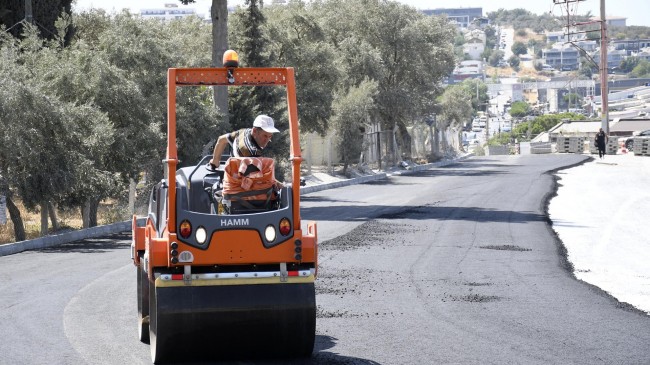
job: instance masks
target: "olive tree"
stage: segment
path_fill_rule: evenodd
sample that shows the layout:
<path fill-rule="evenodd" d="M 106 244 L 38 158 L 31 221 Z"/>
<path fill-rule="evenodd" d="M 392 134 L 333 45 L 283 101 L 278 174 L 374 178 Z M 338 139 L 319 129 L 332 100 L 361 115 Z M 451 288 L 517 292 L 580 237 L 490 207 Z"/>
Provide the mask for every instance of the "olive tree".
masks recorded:
<path fill-rule="evenodd" d="M 328 41 L 338 52 L 339 58 L 355 57 L 360 51 L 352 52 L 342 46 L 348 38 L 354 40 L 364 48 L 370 48 L 380 61 L 378 65 L 372 65 L 368 68 L 378 72 L 371 77 L 378 84 L 377 93 L 374 99 L 377 109 L 377 118 L 384 130 L 396 129 L 401 150 L 410 153 L 411 145 L 407 125 L 415 120 L 421 120 L 423 115 L 429 115 L 433 110 L 435 97 L 440 94 L 440 81 L 452 71 L 454 65 L 453 42 L 456 31 L 444 18 L 435 16 L 425 16 L 414 8 L 394 2 L 385 2 L 376 0 L 364 2 L 364 7 L 359 7 L 357 3 L 340 0 L 332 0 L 314 4 L 321 26 L 325 30 Z M 359 84 L 367 75 L 363 74 L 347 73 L 343 77 L 351 79 L 352 84 Z M 376 59 L 371 56 L 368 60 Z"/>
<path fill-rule="evenodd" d="M 208 66 L 210 62 L 210 30 L 199 19 L 191 18 L 166 22 L 141 19 L 124 13 L 108 18 L 99 13 L 90 12 L 80 16 L 78 30 L 79 48 L 84 42 L 104 55 L 103 60 L 107 63 L 105 73 L 113 72 L 117 81 L 114 85 L 105 85 L 100 94 L 84 93 L 92 96 L 93 103 L 108 114 L 116 129 L 115 144 L 112 149 L 114 159 L 124 157 L 129 159 L 115 164 L 118 169 L 112 170 L 124 180 L 129 179 L 136 180 L 142 171 L 147 171 L 150 183 L 162 177 L 161 161 L 165 153 L 163 135 L 166 131 L 166 96 L 167 70 L 171 67 Z M 222 117 L 213 106 L 211 93 L 205 88 L 181 88 L 178 92 L 177 122 L 178 156 L 181 166 L 195 163 L 204 152 L 204 146 L 217 135 L 226 130 Z"/>
<path fill-rule="evenodd" d="M 443 94 L 439 98 L 438 102 L 441 110 L 441 114 L 437 119 L 437 127 L 439 131 L 442 131 L 443 141 L 442 151 L 447 150 L 448 146 L 445 132 L 451 127 L 455 129 L 460 133 L 462 130 L 462 126 L 465 121 L 471 118 L 472 114 L 471 93 L 463 84 L 448 86 Z M 435 144 L 437 147 L 437 139 Z"/>
<path fill-rule="evenodd" d="M 374 110 L 376 107 L 373 100 L 374 95 L 377 93 L 377 83 L 374 81 L 365 80 L 357 87 L 352 87 L 345 92 L 338 93 L 333 104 L 333 108 L 334 114 L 332 120 L 337 132 L 337 147 L 343 161 L 345 174 L 349 165 L 357 161 L 362 151 L 363 143 L 363 134 L 365 124 L 370 120 Z"/>
<path fill-rule="evenodd" d="M 33 210 L 40 206 L 41 216 L 41 234 L 47 234 L 48 202 L 57 201 L 73 190 L 78 178 L 77 168 L 83 158 L 80 146 L 75 147 L 73 135 L 76 127 L 64 112 L 66 108 L 72 107 L 55 98 L 42 93 L 37 87 L 10 79 L 1 79 L 0 84 L 0 119 L 2 123 L 0 130 L 0 169 L 10 185 L 21 199 L 26 208 Z"/>
<path fill-rule="evenodd" d="M 336 63 L 339 59 L 335 55 L 334 47 L 327 41 L 325 31 L 318 19 L 318 15 L 303 2 L 292 2 L 284 6 L 269 6 L 264 9 L 267 21 L 266 25 L 268 40 L 268 45 L 267 49 L 270 57 L 280 66 L 293 67 L 296 74 L 296 90 L 299 107 L 301 130 L 305 132 L 316 132 L 322 134 L 327 132 L 332 111 L 332 103 L 334 96 L 334 90 L 341 80 L 341 72 Z"/>
<path fill-rule="evenodd" d="M 522 43 L 524 42 L 517 41 L 511 46 L 511 50 L 513 54 L 518 56 L 521 55 L 525 54 L 528 52 L 526 44 Z"/>
<path fill-rule="evenodd" d="M 0 64 L 0 71 L 8 77 L 3 79 L 2 94 L 0 98 L 2 105 L 2 156 L 0 164 L 10 190 L 15 191 L 28 209 L 33 210 L 40 206 L 41 216 L 41 233 L 46 235 L 48 228 L 48 211 L 52 202 L 59 202 L 68 194 L 73 191 L 79 180 L 80 175 L 78 167 L 84 162 L 86 151 L 78 138 L 80 126 L 93 124 L 97 119 L 76 120 L 70 116 L 81 108 L 78 104 L 70 103 L 53 93 L 52 84 L 48 83 L 45 76 L 50 70 L 59 70 L 57 57 L 64 52 L 60 47 L 63 42 L 46 42 L 39 37 L 37 28 L 27 25 L 20 41 L 3 37 L 1 47 L 4 56 Z"/>

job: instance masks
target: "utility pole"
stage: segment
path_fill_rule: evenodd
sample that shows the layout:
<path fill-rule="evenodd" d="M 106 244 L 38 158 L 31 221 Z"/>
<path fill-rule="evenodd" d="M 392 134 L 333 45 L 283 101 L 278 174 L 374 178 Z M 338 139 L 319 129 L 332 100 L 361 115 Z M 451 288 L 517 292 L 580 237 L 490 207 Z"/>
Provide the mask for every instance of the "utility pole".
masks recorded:
<path fill-rule="evenodd" d="M 33 18 L 32 5 L 32 1 L 30 0 L 25 0 L 24 4 L 25 8 L 25 21 L 26 21 L 31 24 L 33 24 Z"/>
<path fill-rule="evenodd" d="M 606 134 L 609 134 L 609 121 L 608 98 L 608 82 L 607 59 L 608 40 L 607 37 L 607 24 L 605 6 L 605 0 L 600 0 L 600 21 L 591 21 L 571 24 L 569 17 L 570 17 L 570 13 L 568 9 L 570 3 L 577 3 L 586 0 L 553 0 L 554 4 L 563 4 L 567 6 L 567 36 L 571 36 L 570 29 L 571 26 L 585 25 L 597 23 L 600 23 L 600 31 L 601 35 L 600 46 L 600 53 L 599 68 L 601 92 L 601 127 Z M 572 43 L 575 47 L 580 48 L 574 44 L 568 39 L 569 43 Z M 593 62 L 594 61 L 590 56 L 586 56 Z"/>
<path fill-rule="evenodd" d="M 608 87 L 607 56 L 608 43 L 607 36 L 607 25 L 605 7 L 605 0 L 600 0 L 600 23 L 601 28 L 600 59 L 601 95 L 601 103 L 602 111 L 601 118 L 602 116 L 601 127 L 607 136 L 609 134 L 609 122 L 608 99 Z"/>

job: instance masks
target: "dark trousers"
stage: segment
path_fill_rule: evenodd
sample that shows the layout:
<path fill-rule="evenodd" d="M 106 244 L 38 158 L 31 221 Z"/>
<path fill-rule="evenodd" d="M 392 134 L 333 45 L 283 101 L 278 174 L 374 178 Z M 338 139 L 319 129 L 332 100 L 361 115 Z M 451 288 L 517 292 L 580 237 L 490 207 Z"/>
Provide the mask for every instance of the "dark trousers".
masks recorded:
<path fill-rule="evenodd" d="M 606 147 L 598 145 L 600 146 L 598 146 L 599 157 L 602 158 L 605 154 L 605 148 Z"/>

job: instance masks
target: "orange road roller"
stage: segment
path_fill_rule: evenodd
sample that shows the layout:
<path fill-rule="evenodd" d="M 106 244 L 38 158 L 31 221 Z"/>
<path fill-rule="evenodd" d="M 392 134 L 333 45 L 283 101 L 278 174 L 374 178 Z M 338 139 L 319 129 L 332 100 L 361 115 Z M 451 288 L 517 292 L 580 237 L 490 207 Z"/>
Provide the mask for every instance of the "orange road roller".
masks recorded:
<path fill-rule="evenodd" d="M 232 59 L 224 59 L 224 68 L 172 68 L 168 70 L 168 117 L 166 158 L 163 162 L 165 176 L 151 191 L 147 217 L 133 217 L 131 255 L 137 270 L 137 299 L 139 339 L 150 344 L 153 363 L 159 363 L 192 359 L 216 360 L 238 358 L 281 357 L 310 357 L 314 348 L 316 319 L 315 281 L 317 270 L 317 222 L 308 222 L 301 228 L 300 205 L 300 172 L 301 156 L 294 72 L 293 68 L 238 68 L 235 52 L 227 52 Z M 266 158 L 232 157 L 218 166 L 208 163 L 209 155 L 194 166 L 178 168 L 176 136 L 176 88 L 193 86 L 262 87 L 285 87 L 289 121 L 291 181 L 282 186 L 273 183 L 274 160 Z"/>

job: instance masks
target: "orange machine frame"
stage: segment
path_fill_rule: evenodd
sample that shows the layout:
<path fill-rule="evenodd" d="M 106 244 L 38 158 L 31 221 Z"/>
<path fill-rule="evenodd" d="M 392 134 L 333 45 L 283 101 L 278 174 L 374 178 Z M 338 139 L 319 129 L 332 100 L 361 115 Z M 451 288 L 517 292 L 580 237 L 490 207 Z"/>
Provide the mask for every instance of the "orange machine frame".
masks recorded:
<path fill-rule="evenodd" d="M 176 86 L 273 86 L 282 85 L 286 86 L 290 129 L 290 159 L 292 163 L 292 174 L 293 200 L 295 207 L 293 214 L 293 222 L 299 231 L 301 224 L 299 211 L 300 181 L 300 165 L 302 161 L 299 139 L 295 78 L 293 68 L 201 68 L 191 69 L 169 68 L 168 73 L 168 138 L 166 163 L 168 167 L 167 171 L 169 212 L 167 227 L 170 234 L 176 234 L 176 178 L 175 174 L 178 163 L 176 140 Z"/>
<path fill-rule="evenodd" d="M 135 216 L 133 221 L 134 243 L 134 264 L 139 265 L 140 261 L 136 252 L 145 250 L 149 252 L 148 271 L 151 278 L 152 268 L 170 266 L 170 257 L 169 243 L 177 241 L 176 180 L 176 172 L 178 161 L 176 142 L 176 86 L 286 86 L 290 128 L 290 157 L 292 172 L 292 189 L 294 237 L 302 241 L 302 262 L 313 262 L 317 268 L 317 222 L 308 222 L 306 232 L 302 232 L 300 214 L 300 165 L 302 161 L 299 136 L 295 80 L 293 68 L 196 68 L 190 69 L 170 68 L 168 72 L 168 130 L 165 177 L 168 183 L 167 196 L 167 222 L 162 232 L 156 232 L 155 227 L 148 223 L 143 226 L 138 226 Z M 182 244 L 184 249 L 197 254 L 194 264 L 211 264 L 216 257 L 230 257 L 227 261 L 231 264 L 244 263 L 249 260 L 257 263 L 280 262 L 293 262 L 287 257 L 293 257 L 293 245 L 281 245 L 267 249 L 248 244 L 239 244 L 238 249 L 247 253 L 233 257 L 223 246 L 206 255 L 199 249 Z M 228 241 L 234 231 L 221 231 L 216 235 L 220 241 Z M 249 234 L 239 231 L 239 235 Z"/>

